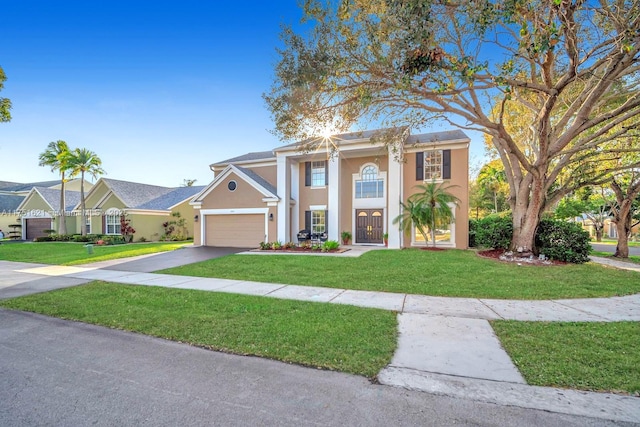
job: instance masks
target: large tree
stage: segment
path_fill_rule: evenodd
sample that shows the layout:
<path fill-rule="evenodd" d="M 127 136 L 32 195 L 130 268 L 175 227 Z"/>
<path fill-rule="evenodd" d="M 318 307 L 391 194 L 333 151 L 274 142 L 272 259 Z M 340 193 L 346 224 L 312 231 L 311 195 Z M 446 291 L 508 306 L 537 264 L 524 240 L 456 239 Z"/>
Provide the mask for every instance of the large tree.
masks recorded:
<path fill-rule="evenodd" d="M 534 237 L 543 210 L 580 186 L 605 183 L 613 170 L 591 167 L 603 159 L 614 160 L 630 148 L 620 144 L 629 134 L 637 131 L 640 114 L 639 73 L 640 31 L 640 0 L 470 0 L 462 1 L 422 0 L 306 0 L 304 6 L 307 34 L 299 34 L 285 26 L 274 85 L 265 98 L 273 115 L 277 134 L 284 139 L 302 140 L 318 132 L 318 124 L 333 123 L 345 128 L 363 119 L 387 125 L 423 126 L 431 120 L 443 120 L 461 128 L 485 132 L 504 166 L 513 218 L 512 249 L 527 252 L 534 250 Z M 516 113 L 524 126 L 510 126 Z"/>
<path fill-rule="evenodd" d="M 92 151 L 85 148 L 77 148 L 70 152 L 68 162 L 68 167 L 71 179 L 72 178 L 80 175 L 81 181 L 81 225 L 81 234 L 86 236 L 86 208 L 84 187 L 85 177 L 86 173 L 90 175 L 95 179 L 100 175 L 104 174 L 106 172 L 101 168 L 102 162 L 95 152 Z"/>
<path fill-rule="evenodd" d="M 11 116 L 10 112 L 12 105 L 10 99 L 2 97 L 0 97 L 0 122 L 7 122 L 11 120 Z M 0 69 L 0 92 L 4 87 L 4 83 L 6 80 L 6 76 L 1 66 Z"/>
<path fill-rule="evenodd" d="M 617 238 L 617 246 L 614 256 L 622 258 L 628 258 L 629 252 L 628 241 L 633 225 L 634 216 L 640 213 L 640 200 L 638 200 L 640 195 L 640 170 L 631 170 L 626 173 L 618 176 L 613 179 L 610 185 L 615 195 L 616 203 L 611 205 L 611 210 L 616 224 Z"/>
<path fill-rule="evenodd" d="M 57 214 L 58 220 L 58 234 L 67 234 L 65 211 L 65 195 L 66 173 L 69 169 L 70 151 L 67 143 L 63 140 L 59 140 L 54 142 L 50 142 L 44 152 L 40 153 L 39 158 L 39 166 L 49 166 L 52 171 L 58 171 L 61 179 L 60 204 L 60 210 Z"/>

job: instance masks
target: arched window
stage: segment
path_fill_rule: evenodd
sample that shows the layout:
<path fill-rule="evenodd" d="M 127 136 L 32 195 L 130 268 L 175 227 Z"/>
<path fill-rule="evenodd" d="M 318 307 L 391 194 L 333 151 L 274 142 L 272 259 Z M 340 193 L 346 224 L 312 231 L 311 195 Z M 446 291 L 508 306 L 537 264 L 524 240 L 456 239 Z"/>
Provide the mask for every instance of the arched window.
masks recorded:
<path fill-rule="evenodd" d="M 362 181 L 372 181 L 376 180 L 378 175 L 378 171 L 376 167 L 372 165 L 368 165 L 363 169 L 361 174 L 362 178 Z"/>
<path fill-rule="evenodd" d="M 361 169 L 360 178 L 355 180 L 355 199 L 381 198 L 384 197 L 384 179 L 379 179 L 378 166 L 371 164 L 367 164 Z"/>

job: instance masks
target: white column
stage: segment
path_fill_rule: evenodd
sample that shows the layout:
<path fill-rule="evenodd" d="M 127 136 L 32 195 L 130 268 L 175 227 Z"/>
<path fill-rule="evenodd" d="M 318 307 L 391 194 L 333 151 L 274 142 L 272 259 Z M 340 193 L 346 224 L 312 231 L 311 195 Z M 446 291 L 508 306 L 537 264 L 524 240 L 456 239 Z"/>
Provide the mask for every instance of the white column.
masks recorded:
<path fill-rule="evenodd" d="M 400 203 L 403 197 L 402 184 L 403 186 L 403 163 L 395 158 L 396 154 L 393 153 L 393 147 L 389 147 L 387 183 L 388 187 L 387 218 L 388 247 L 398 249 L 402 247 L 403 236 L 397 224 L 393 224 L 393 220 L 400 214 Z"/>
<path fill-rule="evenodd" d="M 328 160 L 328 227 L 328 239 L 331 240 L 340 241 L 340 189 L 341 185 L 340 162 L 341 164 L 339 153 L 336 153 L 333 157 Z"/>
<path fill-rule="evenodd" d="M 291 161 L 290 169 L 291 191 L 290 197 L 296 202 L 291 208 L 293 212 L 290 219 L 291 225 L 289 229 L 293 239 L 297 234 L 297 232 L 301 229 L 300 224 L 299 197 L 300 163 L 295 161 Z"/>
<path fill-rule="evenodd" d="M 290 185 L 290 169 L 288 165 L 287 157 L 283 154 L 277 154 L 277 194 L 280 200 L 279 200 L 277 208 L 277 240 L 284 243 L 290 241 L 290 213 L 289 204 L 291 192 Z"/>

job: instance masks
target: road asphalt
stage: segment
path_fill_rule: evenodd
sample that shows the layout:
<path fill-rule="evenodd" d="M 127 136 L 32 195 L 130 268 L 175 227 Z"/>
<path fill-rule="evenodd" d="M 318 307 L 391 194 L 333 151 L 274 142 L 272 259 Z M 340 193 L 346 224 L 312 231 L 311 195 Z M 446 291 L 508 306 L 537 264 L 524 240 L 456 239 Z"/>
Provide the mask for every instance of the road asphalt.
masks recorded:
<path fill-rule="evenodd" d="M 528 386 L 501 346 L 488 321 L 494 319 L 569 321 L 640 321 L 640 295 L 610 298 L 545 301 L 514 301 L 464 298 L 444 298 L 315 287 L 308 287 L 219 279 L 211 279 L 155 274 L 117 269 L 117 262 L 102 266 L 93 264 L 73 267 L 35 265 L 0 261 L 0 298 L 4 298 L 84 283 L 93 280 L 104 280 L 128 284 L 158 286 L 258 295 L 269 297 L 355 305 L 397 311 L 399 321 L 399 345 L 390 364 L 377 377 L 382 384 L 477 402 L 546 411 L 593 419 L 640 423 L 640 398 L 620 395 Z M 137 265 L 130 260 L 121 264 Z M 174 252 L 192 251 L 188 249 Z"/>

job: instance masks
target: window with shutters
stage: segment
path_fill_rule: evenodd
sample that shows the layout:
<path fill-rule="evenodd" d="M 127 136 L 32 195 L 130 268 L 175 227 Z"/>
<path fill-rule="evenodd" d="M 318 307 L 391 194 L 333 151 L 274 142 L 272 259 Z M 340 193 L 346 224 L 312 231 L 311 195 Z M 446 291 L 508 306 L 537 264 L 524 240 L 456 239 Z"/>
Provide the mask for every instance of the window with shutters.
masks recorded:
<path fill-rule="evenodd" d="M 424 153 L 424 180 L 430 181 L 431 180 L 443 180 L 443 150 L 434 150 L 432 151 L 428 151 Z"/>
<path fill-rule="evenodd" d="M 325 220 L 325 210 L 312 210 L 311 213 L 311 233 L 323 233 L 326 231 Z"/>

